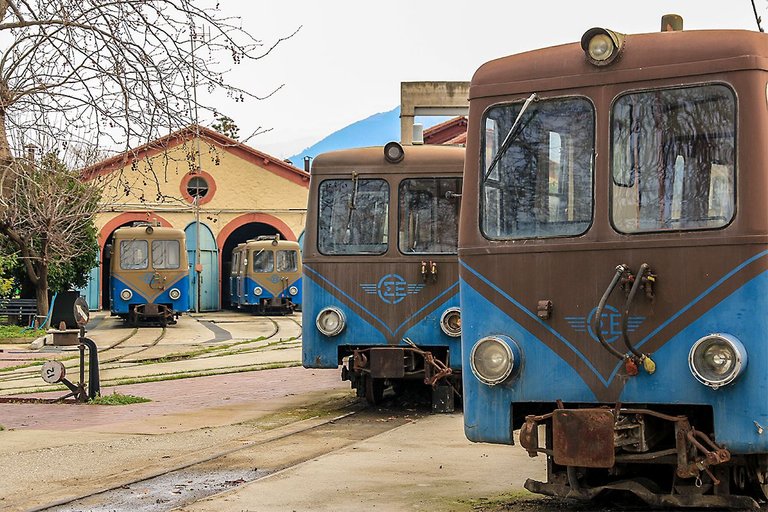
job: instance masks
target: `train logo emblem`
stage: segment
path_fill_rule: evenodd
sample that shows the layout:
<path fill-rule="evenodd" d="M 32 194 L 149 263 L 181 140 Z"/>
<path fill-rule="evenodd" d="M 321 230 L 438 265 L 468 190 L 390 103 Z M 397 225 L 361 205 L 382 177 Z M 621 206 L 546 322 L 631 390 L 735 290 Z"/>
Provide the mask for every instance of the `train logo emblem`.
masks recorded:
<path fill-rule="evenodd" d="M 397 304 L 410 295 L 416 294 L 424 288 L 423 284 L 408 284 L 403 277 L 397 274 L 387 274 L 380 279 L 377 284 L 362 284 L 360 285 L 367 294 L 376 294 L 385 304 Z"/>
<path fill-rule="evenodd" d="M 600 322 L 601 334 L 606 342 L 612 343 L 620 338 L 621 334 L 621 315 L 615 307 L 607 305 L 604 308 Z M 565 318 L 574 331 L 582 333 L 586 332 L 594 341 L 599 342 L 598 338 L 593 330 L 592 325 L 593 320 L 598 308 L 594 308 L 587 317 L 567 317 Z M 630 333 L 636 331 L 644 321 L 646 317 L 638 316 L 631 316 L 628 318 L 627 331 Z"/>

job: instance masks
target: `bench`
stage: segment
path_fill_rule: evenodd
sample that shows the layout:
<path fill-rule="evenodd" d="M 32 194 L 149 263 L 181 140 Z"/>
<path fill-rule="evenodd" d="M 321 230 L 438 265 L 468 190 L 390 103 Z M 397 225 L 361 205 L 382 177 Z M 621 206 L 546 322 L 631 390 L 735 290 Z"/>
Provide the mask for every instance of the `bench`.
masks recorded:
<path fill-rule="evenodd" d="M 26 318 L 26 325 L 31 325 L 37 314 L 37 303 L 35 299 L 12 298 L 14 299 L 0 299 L 0 316 L 6 316 L 9 322 L 20 325 L 23 318 Z"/>

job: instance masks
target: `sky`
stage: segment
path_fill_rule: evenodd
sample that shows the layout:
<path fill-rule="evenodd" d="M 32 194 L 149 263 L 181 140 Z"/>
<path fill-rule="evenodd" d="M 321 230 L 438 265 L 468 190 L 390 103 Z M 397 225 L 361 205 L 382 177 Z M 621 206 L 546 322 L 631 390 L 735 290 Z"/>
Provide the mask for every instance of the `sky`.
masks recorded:
<path fill-rule="evenodd" d="M 470 81 L 475 70 L 486 61 L 524 51 L 577 41 L 588 28 L 599 26 L 629 34 L 659 31 L 662 14 L 673 13 L 683 16 L 686 30 L 711 29 L 758 29 L 750 0 L 645 0 L 641 2 L 612 1 L 607 3 L 560 0 L 521 1 L 475 0 L 408 1 L 404 0 L 299 0 L 267 1 L 219 0 L 222 14 L 240 17 L 244 28 L 267 45 L 302 28 L 263 59 L 238 65 L 227 79 L 261 96 L 284 83 L 282 89 L 268 99 L 232 103 L 225 98 L 217 99 L 219 110 L 236 121 L 242 139 L 256 131 L 269 130 L 246 140 L 250 146 L 279 158 L 290 156 L 349 124 L 379 112 L 389 111 L 400 104 L 400 83 L 404 81 Z M 768 0 L 755 0 L 758 14 L 768 21 Z"/>

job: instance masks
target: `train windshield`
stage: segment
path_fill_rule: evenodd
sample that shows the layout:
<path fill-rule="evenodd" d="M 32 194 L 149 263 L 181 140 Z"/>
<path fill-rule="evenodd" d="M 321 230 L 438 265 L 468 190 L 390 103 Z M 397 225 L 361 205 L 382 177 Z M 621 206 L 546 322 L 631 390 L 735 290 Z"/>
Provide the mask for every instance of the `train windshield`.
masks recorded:
<path fill-rule="evenodd" d="M 669 230 L 708 229 L 726 226 L 733 217 L 735 209 L 735 98 L 732 90 L 722 85 L 702 86 L 632 93 L 622 96 L 614 103 L 612 121 L 612 222 L 618 231 L 628 233 Z"/>
<path fill-rule="evenodd" d="M 273 272 L 274 270 L 274 253 L 270 250 L 262 250 L 264 249 L 253 252 L 253 268 L 254 272 L 262 273 Z"/>
<path fill-rule="evenodd" d="M 448 253 L 453 254 L 457 252 L 459 208 L 460 204 L 461 178 L 419 178 L 417 179 L 406 179 L 401 182 L 399 189 L 399 248 L 402 253 Z"/>
<path fill-rule="evenodd" d="M 152 240 L 152 258 L 153 268 L 158 269 L 176 269 L 180 268 L 180 244 L 178 240 Z"/>
<path fill-rule="evenodd" d="M 126 270 L 146 269 L 148 266 L 148 244 L 147 240 L 122 240 L 120 243 L 120 268 Z"/>
<path fill-rule="evenodd" d="M 510 239 L 573 236 L 584 233 L 591 223 L 593 200 L 594 108 L 589 100 L 582 98 L 560 98 L 523 103 L 504 104 L 491 107 L 486 115 L 483 142 L 483 178 L 481 186 L 481 229 L 486 237 L 494 239 Z"/>
<path fill-rule="evenodd" d="M 276 262 L 277 272 L 298 272 L 298 256 L 297 251 L 291 250 L 280 250 L 276 252 Z"/>
<path fill-rule="evenodd" d="M 327 255 L 374 255 L 386 253 L 388 246 L 388 230 L 389 188 L 387 182 L 381 179 L 360 179 L 355 176 L 351 179 L 337 179 L 325 180 L 319 185 L 318 250 Z"/>

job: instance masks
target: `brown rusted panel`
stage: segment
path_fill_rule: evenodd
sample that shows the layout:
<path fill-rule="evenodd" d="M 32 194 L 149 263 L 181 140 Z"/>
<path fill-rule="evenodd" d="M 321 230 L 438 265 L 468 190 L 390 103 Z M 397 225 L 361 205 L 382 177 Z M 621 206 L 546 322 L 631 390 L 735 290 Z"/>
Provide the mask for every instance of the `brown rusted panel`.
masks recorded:
<path fill-rule="evenodd" d="M 404 350 L 400 348 L 381 347 L 383 348 L 372 348 L 370 351 L 370 365 L 371 377 L 376 378 L 400 378 L 404 377 Z"/>
<path fill-rule="evenodd" d="M 572 466 L 598 468 L 611 468 L 615 463 L 614 440 L 614 416 L 610 410 L 600 409 L 564 409 L 554 411 L 553 418 L 553 447 L 555 463 L 566 466 Z"/>

